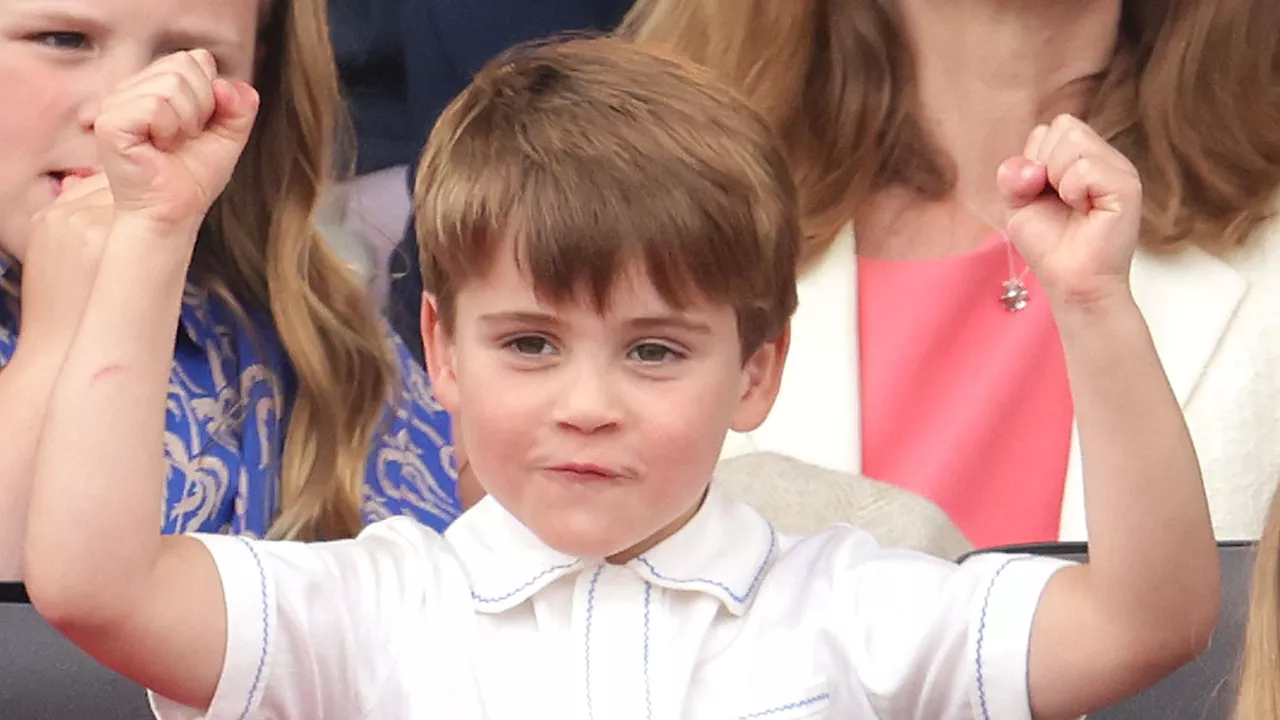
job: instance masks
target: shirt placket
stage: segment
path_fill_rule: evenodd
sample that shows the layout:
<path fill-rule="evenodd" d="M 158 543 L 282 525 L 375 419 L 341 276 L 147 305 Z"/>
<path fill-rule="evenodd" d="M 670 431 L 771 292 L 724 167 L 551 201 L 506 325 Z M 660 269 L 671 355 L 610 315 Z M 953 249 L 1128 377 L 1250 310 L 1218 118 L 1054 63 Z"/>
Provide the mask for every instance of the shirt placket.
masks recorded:
<path fill-rule="evenodd" d="M 581 671 L 582 715 L 587 720 L 648 720 L 653 717 L 650 681 L 652 604 L 657 590 L 629 569 L 605 564 L 594 568 L 587 568 L 580 574 L 575 587 L 574 634 L 582 649 Z"/>

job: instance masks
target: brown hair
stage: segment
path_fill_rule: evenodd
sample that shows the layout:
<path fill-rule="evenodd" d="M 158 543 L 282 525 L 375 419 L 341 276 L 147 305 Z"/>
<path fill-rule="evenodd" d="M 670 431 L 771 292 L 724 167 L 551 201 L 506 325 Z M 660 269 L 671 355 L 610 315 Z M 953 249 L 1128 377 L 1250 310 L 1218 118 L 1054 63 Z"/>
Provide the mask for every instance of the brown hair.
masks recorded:
<path fill-rule="evenodd" d="M 799 188 L 807 240 L 804 256 L 808 260 L 825 251 L 837 232 L 876 191 L 899 186 L 936 200 L 952 191 L 954 172 L 916 118 L 911 51 L 891 0 L 637 0 L 620 32 L 641 42 L 662 44 L 716 71 L 746 94 L 784 139 Z M 1118 43 L 1110 66 L 1094 79 L 1096 90 L 1085 118 L 1135 163 L 1145 182 L 1144 239 L 1151 249 L 1173 248 L 1190 241 L 1218 251 L 1241 244 L 1271 212 L 1280 176 L 1280 77 L 1276 38 L 1280 35 L 1280 4 L 1272 0 L 1124 0 Z"/>
<path fill-rule="evenodd" d="M 1260 541 L 1257 546 L 1242 664 L 1235 720 L 1280 720 L 1280 492 L 1276 492 Z"/>
<path fill-rule="evenodd" d="M 345 125 L 323 0 L 264 0 L 260 42 L 266 51 L 255 80 L 262 99 L 257 124 L 230 182 L 209 213 L 193 260 L 193 279 L 242 314 L 247 309 L 270 312 L 297 379 L 281 462 L 281 511 L 270 530 L 273 537 L 308 539 L 350 537 L 360 530 L 365 465 L 373 435 L 383 419 L 394 371 L 385 334 L 354 275 L 327 246 L 312 220 L 324 185 L 334 177 L 335 151 Z"/>
<path fill-rule="evenodd" d="M 454 298 L 461 284 L 485 272 L 497 250 L 512 241 L 539 294 L 556 302 L 581 294 L 604 310 L 613 281 L 637 260 L 665 299 L 678 307 L 695 297 L 730 304 L 737 312 L 744 357 L 779 334 L 796 306 L 795 278 L 800 232 L 795 191 L 783 156 L 766 123 L 741 98 L 691 66 L 608 39 L 581 39 L 520 47 L 490 63 L 441 116 L 429 140 L 417 177 L 415 204 L 425 288 L 435 295 L 445 330 L 452 332 Z"/>

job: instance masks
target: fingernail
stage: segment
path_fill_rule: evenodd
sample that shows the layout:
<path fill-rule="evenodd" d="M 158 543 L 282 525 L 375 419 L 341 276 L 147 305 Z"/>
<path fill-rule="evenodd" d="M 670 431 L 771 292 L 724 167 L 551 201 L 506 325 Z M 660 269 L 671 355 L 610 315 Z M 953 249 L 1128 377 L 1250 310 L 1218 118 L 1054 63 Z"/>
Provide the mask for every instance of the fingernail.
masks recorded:
<path fill-rule="evenodd" d="M 209 70 L 211 75 L 217 77 L 217 64 L 216 57 L 208 50 L 204 48 L 197 48 L 191 51 L 192 56 L 200 63 Z"/>

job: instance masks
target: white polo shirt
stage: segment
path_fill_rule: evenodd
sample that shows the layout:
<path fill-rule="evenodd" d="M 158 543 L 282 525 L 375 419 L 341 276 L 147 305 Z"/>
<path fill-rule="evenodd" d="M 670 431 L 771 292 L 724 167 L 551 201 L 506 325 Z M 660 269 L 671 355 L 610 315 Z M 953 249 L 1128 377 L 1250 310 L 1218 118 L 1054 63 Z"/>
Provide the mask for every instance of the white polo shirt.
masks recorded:
<path fill-rule="evenodd" d="M 207 718 L 521 720 L 540 718 L 576 720 L 875 718 L 882 720 L 1030 720 L 1026 664 L 1032 617 L 1044 584 L 1065 563 L 1042 558 L 992 555 L 976 557 L 959 566 L 919 554 L 882 549 L 864 532 L 842 525 L 805 539 L 778 535 L 759 514 L 712 488 L 697 516 L 668 540 L 624 566 L 569 557 L 547 547 L 490 497 L 466 513 L 442 536 L 405 517 L 372 525 L 354 540 L 321 544 L 269 543 L 222 536 L 203 536 L 221 574 L 228 611 L 228 644 L 224 668 Z M 196 718 L 199 714 L 158 697 L 152 699 L 159 718 Z"/>

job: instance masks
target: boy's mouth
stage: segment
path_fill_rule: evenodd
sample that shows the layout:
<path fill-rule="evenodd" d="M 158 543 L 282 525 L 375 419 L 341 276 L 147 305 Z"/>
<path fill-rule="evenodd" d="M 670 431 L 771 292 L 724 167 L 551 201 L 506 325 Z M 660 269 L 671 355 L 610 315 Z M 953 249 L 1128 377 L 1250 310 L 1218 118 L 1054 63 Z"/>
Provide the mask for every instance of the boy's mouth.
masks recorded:
<path fill-rule="evenodd" d="M 580 482 L 604 481 L 615 480 L 623 477 L 625 473 L 616 469 L 600 465 L 588 463 L 564 463 L 548 468 L 548 470 L 563 477 Z"/>

